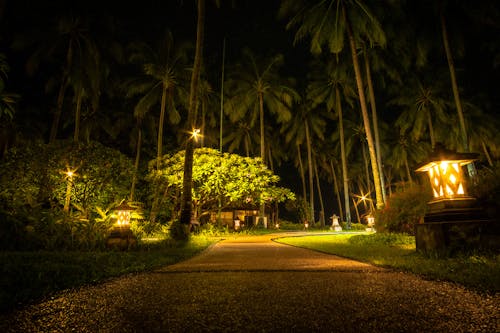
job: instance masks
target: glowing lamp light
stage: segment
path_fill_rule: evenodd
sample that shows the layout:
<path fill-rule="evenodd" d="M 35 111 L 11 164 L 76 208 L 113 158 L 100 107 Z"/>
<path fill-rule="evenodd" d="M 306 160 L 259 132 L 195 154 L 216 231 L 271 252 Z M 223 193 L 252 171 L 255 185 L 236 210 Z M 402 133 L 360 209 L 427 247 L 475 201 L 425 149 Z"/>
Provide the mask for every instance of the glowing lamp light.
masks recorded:
<path fill-rule="evenodd" d="M 134 209 L 134 208 L 130 206 L 124 201 L 119 206 L 115 207 L 115 212 L 117 219 L 116 225 L 119 227 L 129 227 L 130 225 L 131 214 Z"/>
<path fill-rule="evenodd" d="M 202 136 L 201 135 L 200 133 L 201 131 L 198 127 L 197 129 L 193 129 L 192 133 L 191 134 L 191 135 L 197 143 L 198 140 L 198 137 Z"/>
<path fill-rule="evenodd" d="M 431 157 L 431 161 L 415 170 L 421 172 L 427 172 L 428 174 L 432 189 L 433 195 L 433 200 L 452 199 L 459 198 L 467 196 L 464 174 L 462 168 L 465 165 L 472 163 L 477 158 L 477 154 L 471 153 L 456 153 L 442 148 Z"/>
<path fill-rule="evenodd" d="M 370 226 L 370 228 L 374 226 L 375 222 L 375 218 L 373 216 L 369 215 L 368 217 L 367 215 L 367 224 L 369 228 Z"/>

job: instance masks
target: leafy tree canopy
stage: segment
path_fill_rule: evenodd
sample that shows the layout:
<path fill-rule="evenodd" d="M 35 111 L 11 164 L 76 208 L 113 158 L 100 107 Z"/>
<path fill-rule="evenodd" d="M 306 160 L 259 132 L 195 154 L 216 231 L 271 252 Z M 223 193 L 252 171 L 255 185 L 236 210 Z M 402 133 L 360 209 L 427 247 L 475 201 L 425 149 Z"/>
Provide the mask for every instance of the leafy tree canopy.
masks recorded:
<path fill-rule="evenodd" d="M 194 150 L 193 179 L 193 205 L 198 213 L 217 210 L 220 201 L 222 209 L 231 208 L 255 207 L 262 203 L 283 202 L 287 200 L 295 200 L 295 194 L 286 188 L 275 186 L 279 181 L 279 176 L 273 174 L 259 158 L 243 157 L 237 154 L 225 153 L 209 148 L 199 148 Z M 164 155 L 160 163 L 161 167 L 159 171 L 155 171 L 156 161 L 151 161 L 148 180 L 153 182 L 159 181 L 168 193 L 178 193 L 182 188 L 184 157 L 184 150 L 172 155 Z"/>

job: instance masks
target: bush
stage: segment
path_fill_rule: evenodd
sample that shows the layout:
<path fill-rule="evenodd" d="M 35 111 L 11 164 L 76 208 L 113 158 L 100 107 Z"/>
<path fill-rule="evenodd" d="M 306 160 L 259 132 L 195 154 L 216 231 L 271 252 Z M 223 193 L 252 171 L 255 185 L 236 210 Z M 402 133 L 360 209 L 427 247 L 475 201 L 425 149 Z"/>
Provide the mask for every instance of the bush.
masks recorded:
<path fill-rule="evenodd" d="M 470 186 L 470 194 L 477 198 L 479 204 L 486 212 L 491 219 L 498 219 L 498 215 L 500 212 L 499 204 L 500 200 L 500 162 L 498 162 L 492 167 L 484 167 L 477 170 L 477 182 L 476 182 Z"/>
<path fill-rule="evenodd" d="M 347 229 L 347 223 L 345 222 L 341 222 L 339 223 L 344 231 L 348 230 L 355 231 L 365 231 L 367 227 L 367 225 L 360 223 L 351 223 L 350 225 L 350 229 Z"/>
<path fill-rule="evenodd" d="M 414 235 L 414 225 L 420 221 L 424 217 L 427 207 L 427 202 L 431 200 L 431 193 L 421 186 L 413 185 L 406 189 L 393 193 L 389 198 L 384 209 L 377 214 L 375 228 L 381 232 L 389 232 L 404 233 Z"/>
<path fill-rule="evenodd" d="M 11 149 L 0 163 L 0 230 L 2 234 L 1 240 L 8 239 L 0 244 L 0 248 L 11 249 L 66 249 L 71 248 L 90 249 L 102 247 L 107 233 L 112 223 L 109 218 L 111 208 L 128 195 L 133 167 L 131 160 L 119 152 L 95 142 L 84 144 L 75 144 L 69 141 L 60 141 L 53 144 L 35 143 Z M 68 178 L 64 171 L 77 169 L 70 186 L 71 204 L 69 212 L 63 211 L 68 189 Z"/>

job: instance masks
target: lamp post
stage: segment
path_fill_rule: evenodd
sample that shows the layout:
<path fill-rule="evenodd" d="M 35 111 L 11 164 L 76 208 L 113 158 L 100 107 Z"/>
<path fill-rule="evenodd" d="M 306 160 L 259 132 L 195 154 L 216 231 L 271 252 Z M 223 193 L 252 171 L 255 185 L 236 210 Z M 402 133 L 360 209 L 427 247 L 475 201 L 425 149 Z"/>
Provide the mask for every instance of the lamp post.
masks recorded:
<path fill-rule="evenodd" d="M 137 243 L 137 239 L 130 228 L 130 223 L 131 215 L 135 208 L 130 206 L 126 201 L 124 201 L 114 208 L 114 214 L 116 217 L 116 221 L 111 232 L 106 240 L 106 246 L 109 248 L 114 248 L 122 250 L 125 250 L 136 245 Z"/>
<path fill-rule="evenodd" d="M 126 229 L 130 228 L 130 224 L 131 214 L 132 211 L 136 209 L 128 205 L 126 201 L 124 201 L 114 209 L 117 218 L 116 225 L 117 227 Z"/>
<path fill-rule="evenodd" d="M 69 212 L 70 203 L 71 199 L 71 194 L 73 183 L 73 179 L 75 175 L 74 171 L 67 169 L 67 171 L 63 173 L 66 175 L 67 183 L 67 187 L 66 191 L 65 202 L 64 206 L 63 211 L 67 213 Z"/>
<path fill-rule="evenodd" d="M 432 190 L 433 195 L 433 199 L 428 203 L 430 212 L 439 212 L 444 209 L 469 207 L 476 199 L 468 195 L 467 185 L 462 167 L 471 163 L 476 160 L 478 155 L 474 153 L 460 153 L 445 149 L 439 146 L 437 150 L 430 157 L 430 161 L 416 169 L 417 172 L 427 172 Z"/>
<path fill-rule="evenodd" d="M 448 255 L 465 250 L 475 249 L 492 246 L 498 248 L 499 224 L 491 220 L 478 204 L 476 199 L 469 195 L 466 174 L 463 169 L 477 159 L 478 154 L 472 153 L 461 153 L 448 150 L 439 144 L 429 158 L 428 162 L 416 169 L 417 172 L 427 172 L 431 187 L 433 198 L 427 204 L 427 211 L 423 220 L 415 225 L 416 249 L 425 252 L 431 251 L 440 254 Z"/>

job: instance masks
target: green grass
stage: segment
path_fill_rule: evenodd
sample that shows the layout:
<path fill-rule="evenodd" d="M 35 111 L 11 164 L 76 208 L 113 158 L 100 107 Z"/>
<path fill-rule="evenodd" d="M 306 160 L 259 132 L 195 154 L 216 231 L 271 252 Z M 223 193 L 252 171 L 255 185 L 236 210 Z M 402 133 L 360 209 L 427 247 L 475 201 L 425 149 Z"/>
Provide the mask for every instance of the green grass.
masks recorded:
<path fill-rule="evenodd" d="M 405 235 L 376 233 L 378 234 L 346 234 L 280 238 L 276 241 L 296 246 L 307 248 L 358 260 L 380 266 L 413 273 L 429 279 L 455 282 L 478 291 L 495 293 L 500 291 L 500 254 L 476 254 L 462 255 L 450 258 L 441 258 L 424 255 L 416 252 L 414 237 Z"/>
<path fill-rule="evenodd" d="M 188 243 L 177 243 L 167 240 L 144 243 L 136 250 L 119 252 L 115 251 L 69 252 L 71 251 L 51 252 L 46 251 L 36 252 L 0 252 L 0 312 L 8 311 L 20 305 L 39 300 L 61 290 L 99 282 L 109 278 L 131 273 L 147 271 L 184 260 L 195 255 L 216 241 L 218 239 L 201 236 L 193 236 Z"/>

